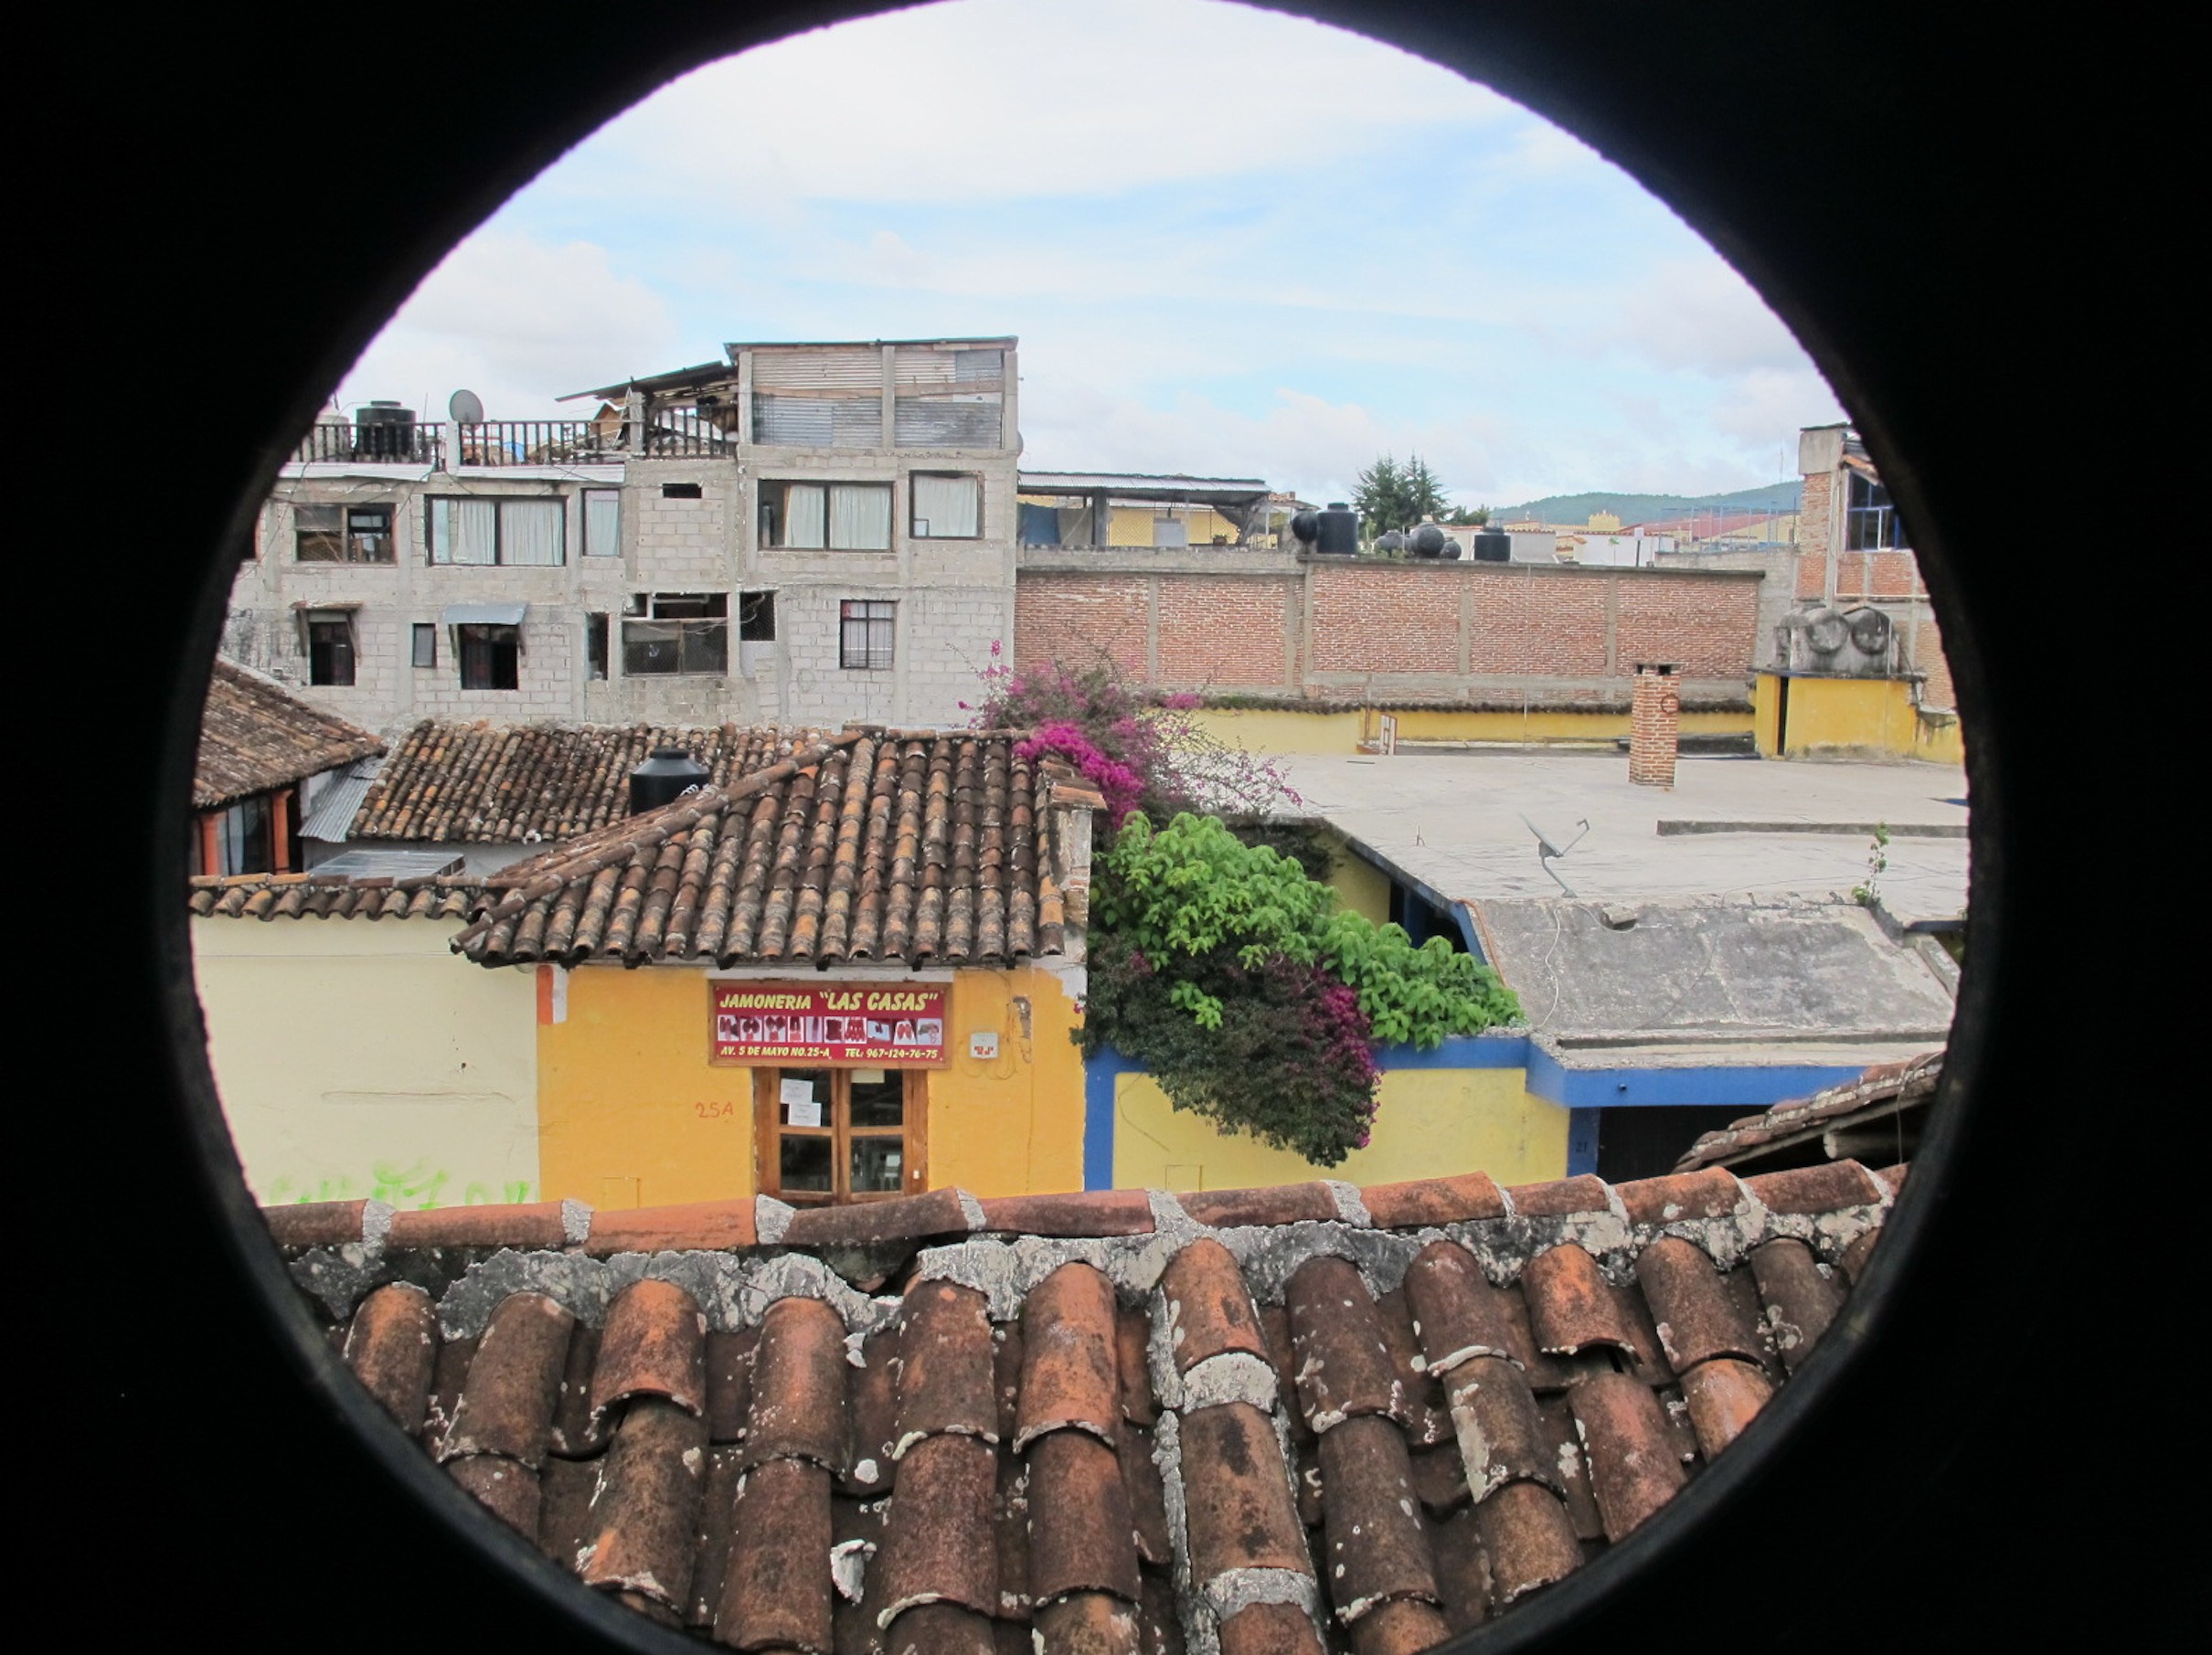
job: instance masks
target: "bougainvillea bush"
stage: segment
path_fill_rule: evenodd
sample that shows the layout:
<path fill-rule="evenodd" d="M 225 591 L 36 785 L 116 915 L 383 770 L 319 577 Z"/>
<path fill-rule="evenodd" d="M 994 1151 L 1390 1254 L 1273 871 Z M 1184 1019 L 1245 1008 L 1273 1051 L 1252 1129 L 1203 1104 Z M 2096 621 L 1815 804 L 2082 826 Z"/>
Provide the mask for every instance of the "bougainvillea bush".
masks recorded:
<path fill-rule="evenodd" d="M 1450 1034 L 1472 1034 L 1519 1017 L 1518 1003 L 1494 972 L 1437 938 L 1416 949 L 1403 929 L 1335 908 L 1333 891 L 1272 849 L 1243 843 L 1218 820 L 1182 812 L 1158 831 L 1142 812 L 1130 814 L 1095 871 L 1085 1023 L 1079 1035 L 1087 1057 L 1110 1045 L 1144 1066 L 1175 1105 L 1329 1167 L 1368 1141 L 1379 1077 L 1373 1056 L 1377 1044 L 1403 1043 L 1431 1050 Z"/>
<path fill-rule="evenodd" d="M 1048 754 L 1065 759 L 1101 790 L 1116 830 L 1138 809 L 1162 821 L 1181 811 L 1260 814 L 1299 801 L 1277 763 L 1221 742 L 1195 719 L 1201 698 L 1188 694 L 1149 698 L 1128 687 L 1105 662 L 1079 671 L 1058 665 L 1018 672 L 1001 663 L 994 643 L 993 662 L 984 670 L 983 701 L 973 708 L 975 727 L 1032 732 L 1019 750 L 1026 759 Z"/>

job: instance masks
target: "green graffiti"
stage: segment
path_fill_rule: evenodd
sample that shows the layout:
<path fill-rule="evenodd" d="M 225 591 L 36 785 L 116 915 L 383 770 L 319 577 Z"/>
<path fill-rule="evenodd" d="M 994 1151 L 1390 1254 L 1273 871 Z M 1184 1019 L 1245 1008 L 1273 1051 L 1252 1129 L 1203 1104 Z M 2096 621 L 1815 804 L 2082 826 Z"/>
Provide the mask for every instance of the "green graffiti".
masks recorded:
<path fill-rule="evenodd" d="M 370 1198 L 398 1207 L 425 1209 L 445 1204 L 441 1198 L 452 1178 L 449 1171 L 418 1160 L 404 1168 L 392 1162 L 377 1162 L 366 1188 L 350 1174 L 314 1177 L 312 1182 L 289 1174 L 278 1176 L 268 1187 L 266 1205 L 298 1204 Z M 463 1187 L 457 1204 L 470 1205 L 529 1203 L 534 1187 L 529 1180 L 505 1181 L 495 1196 L 488 1182 L 471 1179 Z"/>
<path fill-rule="evenodd" d="M 431 1169 L 420 1159 L 403 1171 L 388 1162 L 376 1162 L 372 1169 L 376 1183 L 373 1198 L 397 1207 L 431 1208 L 440 1204 L 439 1197 L 451 1175 L 443 1169 Z"/>

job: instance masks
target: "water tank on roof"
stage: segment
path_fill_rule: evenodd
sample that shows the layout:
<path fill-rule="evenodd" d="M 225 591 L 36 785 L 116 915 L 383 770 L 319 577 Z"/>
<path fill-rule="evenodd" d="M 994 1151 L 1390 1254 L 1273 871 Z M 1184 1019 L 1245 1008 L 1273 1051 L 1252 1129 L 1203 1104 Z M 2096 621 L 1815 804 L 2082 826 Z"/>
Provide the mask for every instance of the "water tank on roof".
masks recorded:
<path fill-rule="evenodd" d="M 629 774 L 630 813 L 636 814 L 656 809 L 706 785 L 711 773 L 683 748 L 661 747 Z"/>
<path fill-rule="evenodd" d="M 1408 541 L 1410 556 L 1421 558 L 1437 558 L 1441 557 L 1446 540 L 1444 530 L 1435 523 L 1423 523 L 1412 530 Z"/>
<path fill-rule="evenodd" d="M 1289 525 L 1292 533 L 1298 542 L 1308 546 L 1314 545 L 1320 535 L 1319 514 L 1311 510 L 1303 510 L 1292 515 Z"/>
<path fill-rule="evenodd" d="M 1503 529 L 1486 525 L 1473 536 L 1473 560 L 1504 563 L 1511 560 L 1512 536 Z"/>
<path fill-rule="evenodd" d="M 1325 555 L 1353 555 L 1357 551 L 1358 522 L 1356 514 L 1350 510 L 1346 503 L 1334 502 L 1318 515 L 1318 533 L 1317 552 Z"/>
<path fill-rule="evenodd" d="M 356 448 L 362 458 L 405 461 L 413 457 L 415 412 L 395 401 L 373 401 L 357 410 Z"/>
<path fill-rule="evenodd" d="M 1404 548 L 1407 539 L 1402 532 L 1393 529 L 1378 536 L 1376 542 L 1376 550 L 1386 553 L 1395 553 Z"/>

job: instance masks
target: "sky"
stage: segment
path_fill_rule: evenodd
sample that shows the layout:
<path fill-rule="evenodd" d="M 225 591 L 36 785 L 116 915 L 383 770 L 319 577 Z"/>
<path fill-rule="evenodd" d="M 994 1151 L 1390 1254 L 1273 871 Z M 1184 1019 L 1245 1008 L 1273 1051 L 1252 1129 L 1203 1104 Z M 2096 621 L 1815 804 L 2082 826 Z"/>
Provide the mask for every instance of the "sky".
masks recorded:
<path fill-rule="evenodd" d="M 952 0 L 795 37 L 703 68 L 634 106 L 551 165 L 451 253 L 386 326 L 336 391 L 342 407 L 390 397 L 440 419 L 454 388 L 474 389 L 495 419 L 583 416 L 565 394 L 723 356 L 724 343 L 1019 335 L 1025 467 L 1260 478 L 1311 500 L 1342 499 L 1377 455 L 1421 456 L 1459 504 L 1506 504 L 1584 489 L 1702 494 L 1792 475 L 1796 430 L 1844 418 L 1830 389 L 1781 322 L 1707 243 L 1626 175 L 1548 122 L 1453 72 L 1359 35 L 1218 0 Z"/>

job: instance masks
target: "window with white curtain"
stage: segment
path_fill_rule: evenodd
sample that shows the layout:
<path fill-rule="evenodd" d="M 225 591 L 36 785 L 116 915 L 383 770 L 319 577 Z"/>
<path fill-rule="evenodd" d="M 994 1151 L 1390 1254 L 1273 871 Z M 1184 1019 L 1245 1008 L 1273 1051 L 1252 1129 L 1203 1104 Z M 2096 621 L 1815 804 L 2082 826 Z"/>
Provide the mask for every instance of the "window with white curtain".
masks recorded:
<path fill-rule="evenodd" d="M 980 479 L 973 475 L 915 472 L 910 479 L 911 532 L 917 537 L 943 538 L 971 538 L 980 536 Z"/>
<path fill-rule="evenodd" d="M 888 550 L 891 545 L 892 489 L 888 483 L 812 483 L 771 482 L 762 483 L 761 544 L 789 549 Z"/>
<path fill-rule="evenodd" d="M 586 556 L 618 556 L 621 550 L 620 531 L 620 491 L 616 489 L 585 489 L 582 493 L 583 508 L 584 552 Z"/>
<path fill-rule="evenodd" d="M 507 498 L 431 497 L 427 516 L 430 562 L 441 565 L 557 566 L 565 563 L 566 502 L 562 496 Z"/>

